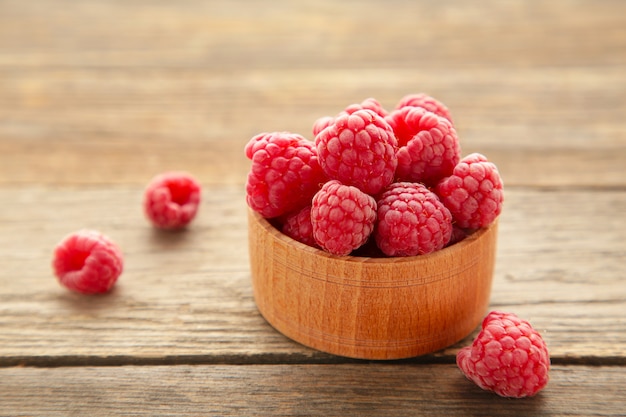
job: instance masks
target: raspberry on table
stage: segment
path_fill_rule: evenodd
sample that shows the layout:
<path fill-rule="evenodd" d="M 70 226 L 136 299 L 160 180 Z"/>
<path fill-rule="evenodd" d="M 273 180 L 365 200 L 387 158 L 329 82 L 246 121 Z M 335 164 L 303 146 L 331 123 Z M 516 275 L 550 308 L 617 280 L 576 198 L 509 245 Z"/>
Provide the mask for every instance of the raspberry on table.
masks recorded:
<path fill-rule="evenodd" d="M 423 185 L 418 183 L 401 182 L 392 184 L 382 193 L 377 202 L 377 220 L 375 232 L 376 243 L 383 253 L 389 256 L 414 256 L 430 253 L 443 248 L 450 241 L 452 230 L 452 217 L 449 211 L 441 202 L 436 195 Z"/>
<path fill-rule="evenodd" d="M 188 173 L 180 171 L 170 171 L 155 176 L 149 183 L 144 192 L 143 206 L 145 215 L 156 228 L 169 230 L 182 229 L 190 223 L 196 216 L 200 202 L 201 194 L 201 187 L 198 181 Z"/>
<path fill-rule="evenodd" d="M 415 94 L 409 94 L 403 97 L 397 105 L 395 109 L 400 109 L 407 106 L 420 107 L 425 109 L 447 119 L 451 124 L 453 121 L 450 112 L 446 105 L 440 101 L 424 93 L 419 93 Z"/>
<path fill-rule="evenodd" d="M 422 182 L 432 187 L 441 179 L 451 174 L 455 166 L 459 162 L 461 153 L 460 144 L 456 131 L 448 120 L 420 107 L 405 106 L 392 112 L 385 118 L 392 128 L 397 138 L 399 148 L 397 152 L 398 165 L 397 170 L 397 181 Z"/>
<path fill-rule="evenodd" d="M 467 378 L 477 384 L 482 389 L 492 391 L 501 396 L 506 397 L 520 398 L 532 396 L 536 394 L 545 387 L 549 379 L 550 359 L 546 344 L 539 333 L 534 329 L 528 321 L 521 319 L 516 314 L 497 311 L 493 311 L 483 320 L 482 329 L 471 345 L 463 348 L 458 352 L 456 360 L 458 367 Z"/>
<path fill-rule="evenodd" d="M 362 109 L 350 114 L 342 114 L 335 118 L 331 124 L 316 136 L 315 141 L 322 168 L 329 178 L 337 180 L 346 185 L 354 186 L 369 194 L 374 195 L 379 192 L 393 181 L 398 161 L 396 155 L 397 143 L 394 133 L 388 123 L 372 110 Z"/>
<path fill-rule="evenodd" d="M 70 290 L 85 294 L 107 293 L 113 286 L 123 271 L 123 255 L 119 247 L 110 239 L 97 231 L 89 230 L 81 230 L 65 237 L 54 249 L 52 265 L 54 273 L 61 284 Z"/>
<path fill-rule="evenodd" d="M 316 148 L 312 142 L 297 134 L 286 132 L 260 133 L 252 138 L 245 147 L 245 154 L 252 162 L 251 170 L 248 174 L 246 185 L 246 199 L 249 206 L 266 218 L 274 218 L 309 205 L 313 196 L 328 179 L 320 166 Z"/>
<path fill-rule="evenodd" d="M 313 228 L 311 220 L 311 204 L 299 210 L 288 214 L 283 217 L 281 229 L 282 233 L 300 242 L 313 247 L 318 247 L 318 246 L 313 236 Z"/>
<path fill-rule="evenodd" d="M 345 185 L 336 180 L 329 180 L 312 199 L 311 219 L 314 238 L 321 248 L 335 255 L 344 256 L 363 245 L 367 241 L 373 230 L 376 217 L 376 203 L 374 198 L 353 186 Z"/>
<path fill-rule="evenodd" d="M 434 190 L 452 214 L 456 225 L 465 229 L 478 229 L 489 225 L 495 220 L 502 210 L 503 198 L 503 183 L 497 168 L 493 163 L 489 162 L 483 154 L 473 153 L 463 158 L 454 169 L 452 175 L 440 181 Z"/>
<path fill-rule="evenodd" d="M 383 107 L 376 99 L 372 98 L 368 98 L 358 104 L 352 104 L 347 107 L 337 116 L 347 114 L 352 114 L 358 110 L 367 109 L 373 111 L 380 116 L 384 118 L 389 114 Z M 332 124 L 335 118 L 330 116 L 325 116 L 316 120 L 313 126 L 313 136 L 315 137 L 320 132 L 331 124 Z"/>

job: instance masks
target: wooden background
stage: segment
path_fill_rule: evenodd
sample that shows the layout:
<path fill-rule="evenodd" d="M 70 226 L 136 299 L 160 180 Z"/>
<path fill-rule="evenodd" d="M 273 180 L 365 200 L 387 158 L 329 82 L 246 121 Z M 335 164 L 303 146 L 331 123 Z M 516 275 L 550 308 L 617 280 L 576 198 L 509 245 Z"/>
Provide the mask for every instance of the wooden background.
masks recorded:
<path fill-rule="evenodd" d="M 147 1 L 0 0 L 0 415 L 8 415 L 378 415 L 625 415 L 626 401 L 626 2 L 615 0 L 470 2 L 386 1 Z M 531 321 L 548 342 L 553 364 L 550 385 L 536 398 L 512 401 L 482 391 L 464 379 L 454 364 L 455 353 L 472 338 L 435 354 L 399 362 L 354 361 L 317 352 L 290 341 L 272 329 L 256 311 L 250 284 L 244 182 L 249 166 L 242 149 L 251 136 L 264 131 L 289 130 L 309 137 L 314 120 L 372 96 L 390 109 L 407 93 L 426 92 L 444 101 L 452 112 L 464 153 L 481 152 L 498 165 L 505 183 L 505 208 L 501 217 L 497 260 L 491 307 L 514 312 Z M 112 293 L 102 297 L 83 297 L 60 288 L 50 271 L 52 248 L 66 234 L 82 228 L 95 228 L 112 237 L 125 251 L 125 271 Z M 187 169 L 202 182 L 204 195 L 198 218 L 185 233 L 158 233 L 147 224 L 141 212 L 142 189 L 153 175 L 168 169 Z"/>

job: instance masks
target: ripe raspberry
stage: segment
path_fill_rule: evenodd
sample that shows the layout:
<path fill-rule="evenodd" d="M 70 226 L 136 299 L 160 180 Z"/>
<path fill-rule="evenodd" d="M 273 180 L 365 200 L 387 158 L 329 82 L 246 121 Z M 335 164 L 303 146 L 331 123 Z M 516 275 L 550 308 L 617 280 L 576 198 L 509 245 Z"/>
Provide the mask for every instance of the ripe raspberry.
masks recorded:
<path fill-rule="evenodd" d="M 313 196 L 327 179 L 319 163 L 317 153 L 314 144 L 299 135 L 287 132 L 276 132 L 272 133 L 263 133 L 253 137 L 245 147 L 245 155 L 252 160 L 252 166 L 247 178 L 246 190 L 247 194 L 246 198 L 249 206 L 266 218 L 277 217 L 310 204 Z"/>
<path fill-rule="evenodd" d="M 378 247 L 388 256 L 413 256 L 429 253 L 443 248 L 450 239 L 452 231 L 452 218 L 450 213 L 434 193 L 427 189 L 424 185 L 417 183 L 400 182 L 390 185 L 383 193 L 377 201 L 378 209 L 375 237 Z"/>
<path fill-rule="evenodd" d="M 325 116 L 318 119 L 314 122 L 313 129 L 312 128 L 313 136 L 315 137 L 323 130 L 329 126 L 334 122 L 335 118 L 331 116 Z"/>
<path fill-rule="evenodd" d="M 144 213 L 154 226 L 158 228 L 171 230 L 183 228 L 193 220 L 197 213 L 201 195 L 201 187 L 198 181 L 188 173 L 172 171 L 159 174 L 152 179 L 144 191 Z"/>
<path fill-rule="evenodd" d="M 368 98 L 359 104 L 352 104 L 346 107 L 339 115 L 352 114 L 358 110 L 368 109 L 373 111 L 380 116 L 384 118 L 389 114 L 383 107 L 376 99 L 372 98 Z M 329 116 L 324 117 L 320 118 L 314 123 L 313 130 L 313 136 L 317 136 L 317 134 L 327 127 L 333 123 L 334 118 Z"/>
<path fill-rule="evenodd" d="M 379 192 L 393 181 L 397 164 L 396 152 L 397 144 L 393 131 L 386 121 L 371 110 L 358 110 L 353 113 L 339 115 L 332 124 L 318 134 L 315 140 L 321 166 L 329 178 L 338 180 L 344 184 L 355 186 L 366 193 L 374 195 Z"/>
<path fill-rule="evenodd" d="M 419 93 L 417 94 L 410 94 L 403 97 L 396 107 L 396 110 L 406 106 L 421 107 L 442 117 L 445 118 L 452 123 L 451 115 L 447 107 L 443 103 L 428 95 L 423 93 Z"/>
<path fill-rule="evenodd" d="M 372 98 L 367 98 L 359 104 L 353 104 L 346 107 L 343 112 L 348 114 L 352 114 L 357 111 L 365 109 L 370 110 L 374 112 L 382 118 L 387 117 L 388 113 L 383 107 L 376 99 Z"/>
<path fill-rule="evenodd" d="M 338 180 L 331 180 L 325 184 L 312 200 L 311 218 L 313 229 L 313 236 L 320 247 L 333 254 L 341 256 L 347 255 L 364 244 L 372 232 L 376 216 L 376 203 L 374 198 L 355 187 L 341 184 Z"/>
<path fill-rule="evenodd" d="M 302 209 L 288 214 L 282 220 L 281 232 L 298 241 L 313 247 L 318 247 L 318 246 L 313 236 L 313 228 L 311 220 L 311 204 Z"/>
<path fill-rule="evenodd" d="M 549 378 L 550 359 L 546 345 L 540 334 L 534 330 L 528 321 L 521 319 L 514 314 L 494 311 L 485 318 L 482 324 L 482 329 L 471 346 L 464 347 L 458 352 L 456 361 L 458 366 L 465 376 L 483 389 L 492 391 L 501 396 L 519 398 L 533 396 L 547 385 Z"/>
<path fill-rule="evenodd" d="M 444 179 L 437 184 L 435 191 L 452 214 L 455 222 L 459 227 L 467 229 L 477 229 L 491 224 L 501 212 L 503 200 L 503 184 L 496 166 L 488 161 L 486 157 L 477 153 L 466 155 L 455 168 L 451 176 Z"/>
<path fill-rule="evenodd" d="M 463 240 L 468 236 L 467 232 L 459 227 L 453 224 L 453 227 L 450 240 L 449 241 L 446 245 L 446 246 L 450 246 Z"/>
<path fill-rule="evenodd" d="M 391 126 L 398 140 L 399 148 L 397 152 L 398 163 L 397 172 L 398 181 L 422 182 L 430 186 L 434 185 L 441 179 L 451 174 L 454 167 L 459 161 L 461 153 L 459 140 L 456 131 L 448 120 L 439 116 L 420 107 L 414 107 L 406 106 L 389 114 L 386 119 Z"/>
<path fill-rule="evenodd" d="M 111 289 L 122 272 L 123 268 L 123 255 L 118 246 L 108 238 L 97 231 L 81 230 L 65 237 L 54 249 L 52 266 L 55 274 L 61 284 L 71 290 L 85 294 L 105 293 Z"/>

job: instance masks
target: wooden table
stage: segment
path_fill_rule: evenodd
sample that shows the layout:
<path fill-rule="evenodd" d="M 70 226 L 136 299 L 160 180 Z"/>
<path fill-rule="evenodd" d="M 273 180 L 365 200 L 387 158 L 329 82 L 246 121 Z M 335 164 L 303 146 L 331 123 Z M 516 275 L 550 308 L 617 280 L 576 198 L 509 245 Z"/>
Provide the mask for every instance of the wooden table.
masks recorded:
<path fill-rule="evenodd" d="M 146 1 L 0 0 L 0 415 L 386 415 L 626 415 L 626 2 L 615 0 L 476 2 L 378 1 Z M 490 308 L 514 312 L 531 321 L 546 339 L 552 358 L 551 382 L 539 396 L 523 400 L 504 399 L 478 389 L 462 376 L 454 363 L 455 353 L 477 333 L 443 351 L 409 360 L 387 362 L 357 361 L 321 353 L 292 342 L 271 328 L 257 312 L 252 295 L 248 262 L 244 182 L 249 165 L 242 148 L 255 133 L 285 129 L 308 136 L 314 120 L 372 96 L 391 109 L 404 94 L 423 91 L 443 100 L 451 109 L 465 154 L 479 151 L 498 165 L 505 183 L 505 208 L 501 216 L 496 268 Z M 95 228 L 112 237 L 124 250 L 127 266 L 112 294 L 93 297 L 74 294 L 60 287 L 50 271 L 52 248 L 66 234 L 82 228 Z M 160 233 L 150 228 L 141 211 L 142 190 L 152 176 L 168 169 L 186 169 L 202 181 L 204 194 L 198 218 L 185 233 Z"/>

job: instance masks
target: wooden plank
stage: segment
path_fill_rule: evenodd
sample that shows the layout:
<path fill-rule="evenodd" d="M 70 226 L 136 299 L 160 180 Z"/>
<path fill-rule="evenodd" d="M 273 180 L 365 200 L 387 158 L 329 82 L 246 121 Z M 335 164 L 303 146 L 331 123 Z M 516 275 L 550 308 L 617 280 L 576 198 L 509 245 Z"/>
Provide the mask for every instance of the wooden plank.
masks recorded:
<path fill-rule="evenodd" d="M 454 115 L 464 154 L 480 151 L 497 163 L 507 185 L 623 187 L 626 183 L 622 162 L 626 157 L 626 122 L 622 116 L 626 110 L 626 72 L 621 70 L 601 71 L 592 68 L 555 71 L 540 69 L 503 70 L 487 68 L 479 77 L 460 71 L 359 70 L 356 79 L 354 70 L 320 71 L 242 71 L 235 78 L 225 73 L 192 71 L 181 77 L 179 73 L 165 70 L 152 71 L 151 75 L 128 71 L 46 70 L 5 73 L 0 81 L 0 184 L 113 184 L 127 183 L 142 184 L 151 173 L 173 168 L 190 170 L 205 182 L 236 184 L 244 183 L 249 166 L 242 149 L 252 136 L 263 131 L 290 130 L 311 138 L 310 129 L 317 117 L 336 113 L 346 105 L 374 95 L 391 109 L 403 94 L 427 89 L 448 104 Z M 508 76 L 518 81 L 505 83 Z"/>
<path fill-rule="evenodd" d="M 278 0 L 269 7 L 253 0 L 180 1 L 154 0 L 85 2 L 0 0 L 0 403 L 0 415 L 408 415 L 624 415 L 626 351 L 626 286 L 623 280 L 626 190 L 626 70 L 625 2 L 611 0 L 504 2 L 489 0 L 480 3 L 412 1 L 293 2 Z M 366 363 L 327 355 L 295 344 L 272 329 L 256 311 L 250 284 L 243 185 L 249 165 L 241 150 L 251 136 L 262 131 L 289 130 L 307 135 L 314 120 L 372 95 L 390 109 L 403 94 L 423 90 L 443 100 L 452 110 L 465 153 L 482 152 L 499 165 L 507 187 L 491 306 L 527 317 L 545 337 L 553 359 L 552 381 L 539 397 L 519 401 L 502 399 L 480 390 L 463 378 L 453 363 L 455 354 L 470 338 L 435 354 L 402 362 Z M 127 267 L 113 293 L 100 297 L 85 297 L 65 291 L 53 279 L 50 264 L 53 245 L 66 233 L 84 227 L 100 229 L 123 246 Z M 171 168 L 191 170 L 206 185 L 202 209 L 193 227 L 182 233 L 160 233 L 151 229 L 140 213 L 142 187 L 153 174 Z"/>
<path fill-rule="evenodd" d="M 0 225 L 0 363 L 7 365 L 23 363 L 69 364 L 84 363 L 90 359 L 102 364 L 171 362 L 179 358 L 184 362 L 215 362 L 333 361 L 328 357 L 289 341 L 266 324 L 257 311 L 253 300 L 248 266 L 246 212 L 242 188 L 207 186 L 197 220 L 185 233 L 158 233 L 147 224 L 141 212 L 141 187 L 100 188 L 46 188 L 40 187 L 0 188 Z M 491 299 L 491 307 L 515 312 L 530 320 L 545 337 L 553 357 L 563 361 L 594 361 L 607 364 L 623 364 L 626 359 L 626 285 L 623 279 L 626 194 L 620 191 L 557 190 L 547 191 L 511 188 L 505 194 L 505 210 L 501 216 L 495 277 Z M 112 294 L 101 297 L 86 297 L 70 293 L 57 284 L 50 269 L 52 248 L 65 234 L 84 227 L 99 229 L 120 244 L 126 256 L 126 269 Z M 459 346 L 470 343 L 468 339 L 435 355 L 450 362 Z"/>
<path fill-rule="evenodd" d="M 417 415 L 478 416 L 490 415 L 507 416 L 623 416 L 626 404 L 623 387 L 626 383 L 626 372 L 620 367 L 552 366 L 550 383 L 535 397 L 515 400 L 502 398 L 481 390 L 463 377 L 455 365 L 396 365 L 363 364 L 355 365 L 204 366 L 47 368 L 0 368 L 0 414 L 15 416 L 131 415 L 135 416 L 154 415 L 262 415 L 285 416 L 323 415 L 396 416 Z"/>
<path fill-rule="evenodd" d="M 146 68 L 154 66 L 220 68 L 232 69 L 252 65 L 262 69 L 285 65 L 298 68 L 317 67 L 368 67 L 443 68 L 461 65 L 467 67 L 520 66 L 535 65 L 544 66 L 611 65 L 624 64 L 626 59 L 621 52 L 626 44 L 622 29 L 625 4 L 614 0 L 570 2 L 566 0 L 547 2 L 535 1 L 518 4 L 506 4 L 493 0 L 470 5 L 460 1 L 437 4 L 424 0 L 408 3 L 397 0 L 382 4 L 373 0 L 336 3 L 329 0 L 295 3 L 284 0 L 278 1 L 270 8 L 253 1 L 187 1 L 174 4 L 164 1 L 137 1 L 130 5 L 120 0 L 80 5 L 68 0 L 40 1 L 36 7 L 17 0 L 3 0 L 0 21 L 0 65 L 7 67 L 73 66 Z"/>
<path fill-rule="evenodd" d="M 443 100 L 452 109 L 465 153 L 482 151 L 499 165 L 508 185 L 624 187 L 626 179 L 622 166 L 626 155 L 625 132 L 626 86 L 623 21 L 626 5 L 620 1 L 554 1 L 504 5 L 495 0 L 469 5 L 459 2 L 434 5 L 428 1 L 378 3 L 372 0 L 358 3 L 323 1 L 313 3 L 280 1 L 270 8 L 254 1 L 178 2 L 104 2 L 84 5 L 65 0 L 45 0 L 34 7 L 27 2 L 4 0 L 0 5 L 0 184 L 143 184 L 148 173 L 170 168 L 189 169 L 206 182 L 236 184 L 243 182 L 248 166 L 241 149 L 251 136 L 262 131 L 289 130 L 308 136 L 314 120 L 372 95 L 391 109 L 403 94 L 424 90 Z M 389 19 L 380 21 L 383 10 Z"/>

